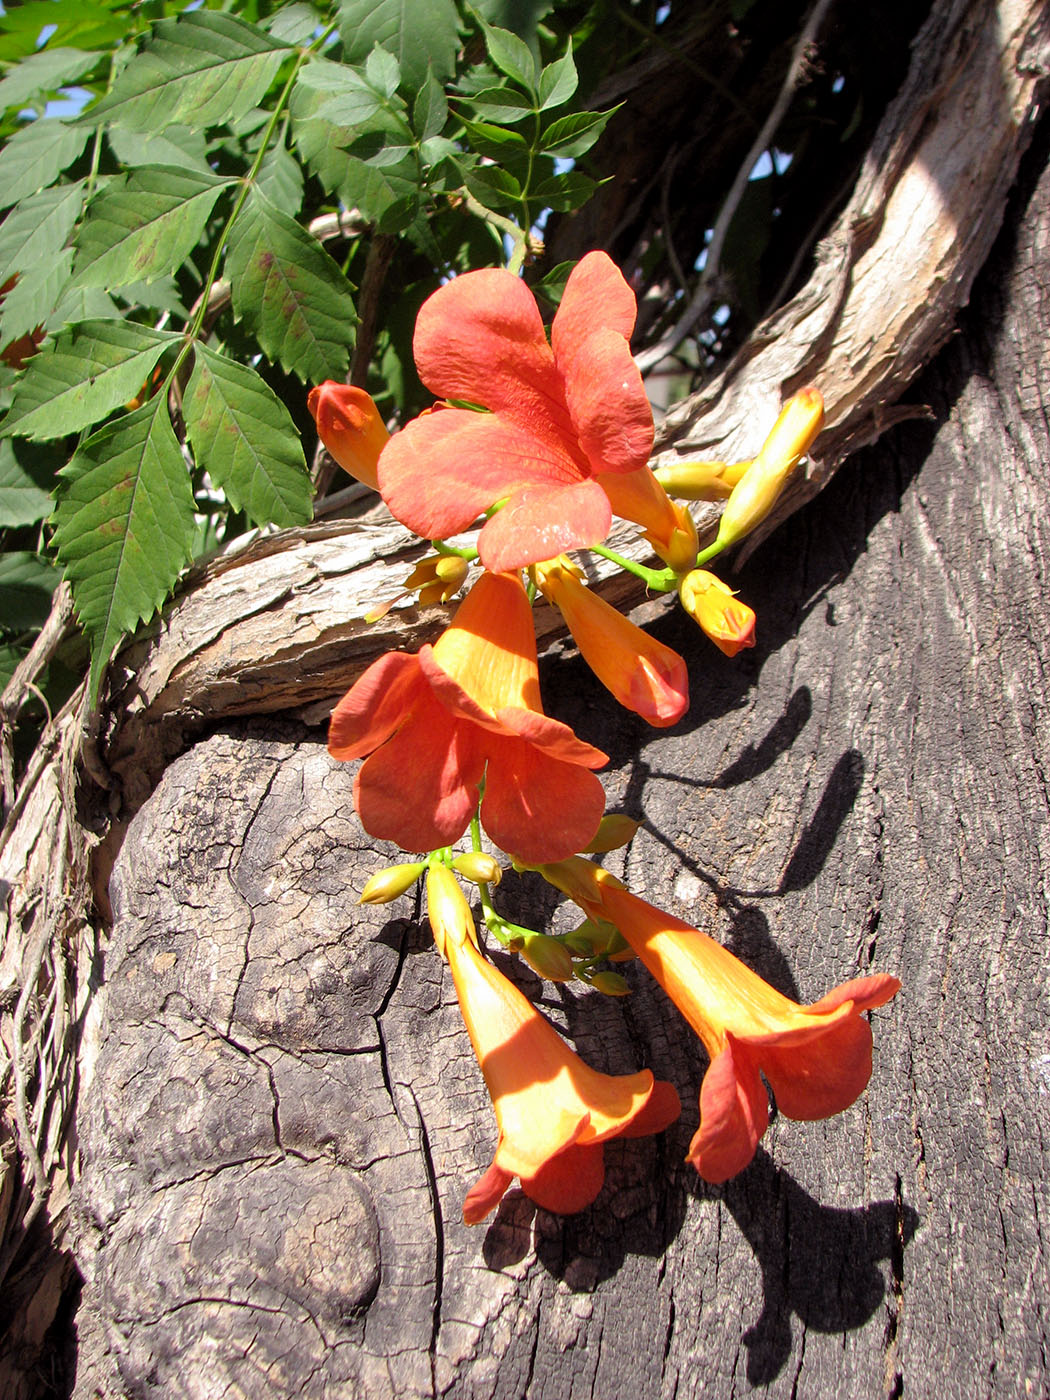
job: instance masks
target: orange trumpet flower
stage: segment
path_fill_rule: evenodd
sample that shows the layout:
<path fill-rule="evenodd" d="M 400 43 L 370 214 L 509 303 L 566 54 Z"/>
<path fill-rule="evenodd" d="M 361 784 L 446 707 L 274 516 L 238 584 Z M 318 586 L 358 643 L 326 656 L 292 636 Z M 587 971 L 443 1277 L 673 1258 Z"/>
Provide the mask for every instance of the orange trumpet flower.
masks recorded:
<path fill-rule="evenodd" d="M 523 281 L 503 269 L 482 269 L 457 276 L 434 292 L 420 308 L 412 347 L 421 381 L 438 397 L 482 406 L 486 413 L 453 406 L 417 417 L 393 437 L 382 455 L 379 473 L 382 494 L 394 516 L 425 538 L 444 538 L 463 530 L 501 498 L 508 502 L 486 522 L 477 539 L 482 565 L 493 571 L 507 571 L 603 540 L 611 525 L 612 509 L 602 483 L 611 475 L 646 471 L 654 434 L 652 412 L 628 343 L 637 316 L 635 295 L 606 253 L 588 253 L 571 273 L 548 339 L 535 297 Z"/>
<path fill-rule="evenodd" d="M 493 1103 L 500 1135 L 491 1165 L 466 1196 L 463 1211 L 465 1224 L 480 1223 L 496 1206 L 516 1176 L 525 1194 L 543 1208 L 566 1215 L 592 1204 L 604 1182 L 603 1143 L 615 1137 L 637 1137 L 660 1132 L 679 1116 L 680 1104 L 675 1088 L 644 1070 L 632 1075 L 608 1075 L 591 1069 L 567 1045 L 527 998 L 478 952 L 470 910 L 453 874 L 444 866 L 434 866 L 427 874 L 428 911 L 437 946 L 450 965 L 463 1017 Z"/>
<path fill-rule="evenodd" d="M 569 727 L 544 715 L 540 701 L 536 645 L 530 604 L 519 576 L 482 573 L 435 646 L 423 646 L 418 654 L 389 652 L 371 665 L 334 709 L 329 730 L 328 750 L 335 759 L 365 758 L 354 782 L 354 799 L 362 825 L 371 835 L 394 841 L 406 851 L 427 851 L 454 843 L 464 832 L 475 811 L 483 777 L 482 824 L 497 846 L 527 860 L 557 859 L 584 848 L 597 831 L 604 807 L 604 791 L 591 770 L 607 762 L 605 753 L 577 739 Z"/>
<path fill-rule="evenodd" d="M 609 873 L 578 856 L 552 867 L 543 867 L 541 873 L 589 913 L 612 922 L 649 971 L 660 983 L 704 1043 L 711 1060 L 700 1094 L 700 1123 L 687 1156 L 703 1178 L 717 1184 L 748 1166 L 768 1123 L 768 1101 L 760 1075 L 766 1076 L 782 1114 L 797 1121 L 827 1118 L 849 1107 L 867 1087 L 872 1067 L 872 1032 L 862 1013 L 890 1001 L 902 984 L 893 976 L 878 974 L 844 983 L 813 1004 L 804 1007 L 781 994 L 709 936 L 630 893 Z"/>

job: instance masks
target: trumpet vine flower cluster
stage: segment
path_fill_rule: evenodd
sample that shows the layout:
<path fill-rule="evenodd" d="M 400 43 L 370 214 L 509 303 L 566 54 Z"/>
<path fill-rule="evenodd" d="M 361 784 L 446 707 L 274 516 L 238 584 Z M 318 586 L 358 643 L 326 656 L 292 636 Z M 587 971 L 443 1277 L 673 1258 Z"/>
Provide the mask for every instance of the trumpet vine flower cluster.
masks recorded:
<path fill-rule="evenodd" d="M 747 1166 L 768 1123 L 767 1083 L 786 1118 L 825 1118 L 853 1104 L 871 1077 L 872 1037 L 866 1013 L 891 999 L 900 983 L 884 973 L 846 982 L 807 1007 L 782 996 L 709 936 L 638 898 L 593 859 L 630 842 L 638 824 L 623 814 L 606 815 L 599 770 L 607 757 L 542 708 L 533 614 L 537 597 L 557 609 L 585 661 L 618 702 L 658 728 L 681 723 L 689 708 L 687 664 L 587 586 L 586 554 L 592 550 L 677 598 L 711 641 L 729 658 L 754 644 L 755 615 L 706 564 L 764 520 L 823 425 L 823 402 L 813 387 L 791 396 L 753 461 L 680 463 L 652 471 L 653 417 L 630 347 L 636 312 L 635 296 L 609 257 L 595 251 L 574 267 L 548 334 L 534 297 L 522 279 L 502 269 L 466 273 L 441 286 L 419 310 L 413 348 L 419 375 L 436 403 L 391 435 L 363 389 L 329 382 L 312 390 L 308 402 L 324 446 L 347 472 L 378 491 L 394 516 L 434 547 L 404 583 L 423 606 L 443 606 L 467 589 L 438 640 L 414 652 L 390 652 L 373 662 L 334 709 L 328 747 L 336 760 L 360 760 L 352 790 L 364 830 L 416 857 L 374 875 L 361 896 L 370 903 L 398 898 L 424 877 L 433 940 L 447 964 L 497 1120 L 492 1163 L 464 1198 L 466 1223 L 484 1220 L 514 1180 L 535 1204 L 564 1214 L 587 1208 L 603 1187 L 605 1142 L 663 1132 L 682 1112 L 678 1092 L 647 1070 L 613 1076 L 589 1067 L 484 951 L 462 880 L 474 888 L 486 929 L 497 944 L 552 981 L 579 980 L 601 995 L 626 996 L 631 984 L 614 966 L 634 959 L 659 982 L 710 1055 L 687 1159 L 706 1180 L 721 1183 Z M 495 908 L 492 894 L 507 864 L 537 872 L 579 908 L 584 922 L 560 936 L 510 923 Z M 615 516 L 636 525 L 660 567 L 639 566 L 603 546 Z M 717 536 L 702 550 L 687 501 L 724 501 Z M 447 540 L 477 526 L 476 546 L 453 546 Z"/>

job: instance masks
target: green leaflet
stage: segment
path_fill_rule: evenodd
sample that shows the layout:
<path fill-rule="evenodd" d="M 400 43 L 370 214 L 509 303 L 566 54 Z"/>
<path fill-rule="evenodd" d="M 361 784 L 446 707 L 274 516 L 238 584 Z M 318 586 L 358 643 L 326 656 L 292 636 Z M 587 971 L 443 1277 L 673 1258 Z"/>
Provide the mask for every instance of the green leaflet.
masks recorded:
<path fill-rule="evenodd" d="M 76 239 L 76 257 L 73 276 L 77 284 L 112 289 L 175 271 L 199 242 L 218 195 L 234 181 L 183 169 L 158 166 L 141 168 L 112 182 L 92 202 Z"/>
<path fill-rule="evenodd" d="M 0 345 L 33 331 L 48 320 L 62 296 L 68 282 L 72 258 L 72 249 L 65 248 L 38 261 L 27 270 L 19 273 L 17 283 L 5 296 L 0 312 Z"/>
<path fill-rule="evenodd" d="M 75 48 L 49 47 L 24 59 L 10 70 L 0 82 L 0 112 L 9 108 L 26 106 L 31 98 L 38 94 L 54 92 L 71 82 L 92 67 L 103 56 L 97 52 L 86 52 Z"/>
<path fill-rule="evenodd" d="M 0 553 L 0 624 L 6 632 L 20 633 L 41 627 L 49 615 L 53 593 L 61 578 L 53 564 L 41 555 L 24 551 Z"/>
<path fill-rule="evenodd" d="M 38 267 L 41 261 L 53 257 L 64 245 L 81 211 L 84 181 L 56 185 L 25 198 L 9 213 L 0 228 L 0 285 L 14 273 Z"/>
<path fill-rule="evenodd" d="M 0 208 L 11 206 L 51 184 L 61 172 L 79 156 L 86 144 L 88 131 L 52 117 L 34 120 L 13 135 L 0 152 Z"/>
<path fill-rule="evenodd" d="M 90 426 L 132 399 L 144 384 L 166 347 L 179 343 L 181 337 L 171 332 L 157 332 L 130 321 L 105 319 L 84 322 L 68 328 L 30 360 L 15 390 L 13 402 L 0 428 L 0 437 L 13 434 L 37 440 L 64 436 Z"/>
<path fill-rule="evenodd" d="M 340 0 L 339 23 L 347 63 L 361 62 L 378 45 L 394 55 L 398 62 L 405 87 L 418 90 L 425 81 L 428 65 L 439 80 L 453 74 L 458 43 L 458 17 L 453 0 Z"/>
<path fill-rule="evenodd" d="M 50 513 L 52 503 L 49 489 L 53 479 L 56 453 L 54 449 L 42 449 L 23 442 L 0 441 L 0 528 L 20 526 L 37 523 Z"/>
<path fill-rule="evenodd" d="M 312 486 L 298 433 L 288 411 L 256 371 L 198 344 L 195 348 L 195 364 L 183 402 L 187 432 L 198 466 L 205 468 L 235 508 L 242 510 L 258 525 L 272 523 L 282 526 L 305 523 L 311 519 Z"/>
<path fill-rule="evenodd" d="M 157 132 L 172 124 L 184 124 L 196 129 L 236 121 L 259 103 L 291 48 L 236 15 L 202 9 L 157 22 L 139 54 L 124 69 L 109 92 L 77 120 L 92 127 L 108 120 L 136 130 Z"/>
<path fill-rule="evenodd" d="M 194 503 L 188 474 L 168 416 L 166 395 L 159 395 L 140 408 L 93 434 L 78 450 L 61 474 L 64 484 L 54 516 L 56 527 L 53 542 L 72 588 L 77 615 L 91 638 L 90 701 L 95 704 L 104 667 L 119 639 L 160 608 L 189 557 L 194 539 Z"/>
<path fill-rule="evenodd" d="M 204 134 L 185 126 L 168 126 L 163 132 L 143 133 L 113 123 L 108 126 L 106 133 L 107 140 L 118 160 L 127 167 L 158 166 L 171 166 L 188 169 L 208 175 L 212 173 L 207 157 L 207 146 Z"/>
<path fill-rule="evenodd" d="M 276 209 L 254 188 L 231 231 L 226 262 L 235 315 L 249 326 L 266 355 L 307 384 L 342 376 L 347 368 L 349 347 L 353 344 L 356 316 L 349 282 L 315 238 L 292 219 Z"/>

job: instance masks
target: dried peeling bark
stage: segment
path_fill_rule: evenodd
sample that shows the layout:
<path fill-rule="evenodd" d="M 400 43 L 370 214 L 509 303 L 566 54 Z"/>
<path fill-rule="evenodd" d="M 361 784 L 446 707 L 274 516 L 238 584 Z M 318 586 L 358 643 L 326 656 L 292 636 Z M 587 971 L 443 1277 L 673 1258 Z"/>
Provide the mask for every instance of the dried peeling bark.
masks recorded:
<path fill-rule="evenodd" d="M 1050 130 L 1045 128 L 1032 168 L 1045 167 L 1017 239 L 1005 238 L 959 336 L 916 387 L 934 422 L 901 426 L 860 457 L 741 574 L 740 585 L 761 616 L 760 647 L 733 662 L 701 647 L 681 615 L 664 615 L 655 630 L 689 657 L 694 704 L 683 724 L 659 735 L 622 716 L 572 655 L 551 657 L 542 680 L 558 714 L 611 751 L 610 802 L 647 820 L 621 862 L 633 888 L 715 932 L 785 992 L 810 1000 L 844 977 L 891 969 L 904 979 L 902 997 L 875 1015 L 876 1071 L 862 1101 L 827 1124 L 775 1122 L 752 1167 L 723 1188 L 706 1187 L 683 1162 L 704 1060 L 674 1010 L 635 966 L 626 1002 L 544 987 L 542 1002 L 591 1063 L 613 1072 L 648 1064 L 678 1085 L 686 1112 L 665 1138 L 612 1144 L 606 1188 L 591 1211 L 558 1220 L 512 1194 L 484 1227 L 460 1224 L 461 1197 L 493 1150 L 493 1122 L 444 969 L 416 923 L 355 905 L 356 890 L 387 854 L 362 840 L 349 811 L 350 769 L 330 764 L 315 730 L 272 720 L 231 723 L 173 763 L 128 831 L 114 877 L 115 921 L 82 1115 L 79 1258 L 87 1274 L 80 1396 L 275 1396 L 601 1397 L 935 1395 L 953 1400 L 1046 1393 L 1050 1268 L 1046 1249 L 1050 992 L 1046 967 L 1050 736 L 1043 641 L 1050 618 L 1049 372 L 1040 313 L 1050 292 Z M 534 919 L 546 896 L 525 890 L 510 914 Z"/>
<path fill-rule="evenodd" d="M 80 1263 L 92 1281 L 78 1391 L 120 1393 L 113 1360 L 139 1394 L 205 1317 L 224 1340 L 171 1372 L 158 1393 L 215 1394 L 219 1372 L 251 1395 L 337 1392 L 478 1394 L 510 1393 L 604 1395 L 636 1376 L 638 1393 L 730 1394 L 748 1379 L 784 1391 L 898 1391 L 895 1376 L 971 1359 L 993 1394 L 1042 1371 L 1042 1145 L 1030 1141 L 1045 1080 L 1035 970 L 1012 982 L 1029 924 L 1046 914 L 1032 844 L 1045 764 L 1036 717 L 1046 602 L 1031 584 L 1044 565 L 1045 488 L 1030 467 L 1045 436 L 1042 340 L 1032 335 L 1046 291 L 1047 200 L 1042 190 L 990 362 L 969 380 L 958 349 L 916 399 L 943 402 L 940 435 L 918 488 L 887 475 L 894 452 L 921 456 L 927 439 L 869 454 L 832 497 L 742 579 L 764 622 L 764 648 L 741 664 L 702 654 L 681 618 L 658 625 L 692 656 L 696 698 L 687 724 L 658 740 L 612 708 L 578 668 L 550 670 L 552 709 L 617 755 L 609 792 L 652 823 L 630 854 L 632 874 L 738 944 L 786 988 L 789 965 L 808 997 L 876 957 L 909 979 L 909 999 L 880 1017 L 884 1047 L 872 1093 L 852 1114 L 824 1128 L 778 1127 L 755 1168 L 723 1191 L 706 1191 L 678 1164 L 689 1119 L 666 1145 L 616 1144 L 606 1208 L 562 1224 L 509 1205 L 491 1232 L 466 1234 L 455 1222 L 463 1180 L 488 1159 L 490 1125 L 438 965 L 410 929 L 372 930 L 351 901 L 377 852 L 354 846 L 345 771 L 330 772 L 313 730 L 256 738 L 240 727 L 170 761 L 220 721 L 283 711 L 313 725 L 377 650 L 416 643 L 442 619 L 403 608 L 371 631 L 356 620 L 403 577 L 408 537 L 381 523 L 322 526 L 270 539 L 194 579 L 156 628 L 119 656 L 100 723 L 87 737 L 75 705 L 59 719 L 25 803 L 0 840 L 5 925 L 0 1001 L 7 1055 L 18 1005 L 46 1051 L 55 1092 L 27 1105 L 53 1195 L 29 1240 L 19 1234 L 34 1197 L 12 1124 L 4 1144 L 4 1241 L 26 1283 L 0 1364 L 12 1400 L 27 1396 L 62 1291 L 39 1263 L 65 1234 L 68 1182 L 77 1173 L 61 1110 L 86 1080 Z M 668 420 L 665 448 L 750 453 L 784 390 L 815 377 L 828 397 L 832 430 L 812 481 L 798 485 L 789 509 L 825 482 L 845 452 L 889 423 L 894 398 L 946 334 L 989 244 L 1045 83 L 1047 16 L 1037 4 L 944 2 L 919 38 L 912 75 L 808 288 L 755 338 L 725 380 Z M 561 1008 L 582 1050 L 608 1069 L 649 1062 L 694 1089 L 699 1055 L 682 1046 L 672 1013 L 640 983 L 628 1005 Z M 97 900 L 129 819 L 161 781 L 122 852 L 104 999 L 86 888 L 91 823 Z M 1004 932 L 986 973 L 951 935 L 979 886 L 985 923 Z M 354 1205 L 355 1230 L 379 1255 L 351 1251 L 332 1194 Z M 102 789 L 76 813 L 70 780 L 82 763 Z M 984 1004 L 1003 1011 L 984 1041 L 972 1036 Z M 1000 1247 L 980 1212 L 1001 1202 Z M 968 1267 L 1002 1287 L 965 1292 Z M 965 1170 L 952 1161 L 956 1128 L 968 1145 Z M 1026 612 L 982 608 L 989 591 Z M 936 1393 L 971 1394 L 952 1373 Z M 959 1205 L 975 1172 L 984 1196 Z M 216 966 L 199 963 L 198 925 Z"/>

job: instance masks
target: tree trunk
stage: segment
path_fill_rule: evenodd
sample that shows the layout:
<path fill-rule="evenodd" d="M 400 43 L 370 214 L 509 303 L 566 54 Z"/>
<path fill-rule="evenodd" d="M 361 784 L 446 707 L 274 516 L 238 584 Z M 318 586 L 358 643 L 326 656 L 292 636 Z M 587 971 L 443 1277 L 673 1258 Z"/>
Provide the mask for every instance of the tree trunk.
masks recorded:
<path fill-rule="evenodd" d="M 552 1397 L 790 1395 L 1032 1396 L 1047 1392 L 1047 1096 L 1050 1080 L 1046 883 L 1048 734 L 1042 652 L 1048 624 L 1049 390 L 1042 309 L 1050 290 L 1050 134 L 1045 121 L 1009 222 L 955 338 L 912 392 L 932 421 L 901 425 L 850 462 L 818 500 L 761 547 L 736 580 L 761 619 L 758 649 L 731 662 L 704 646 L 683 616 L 660 611 L 653 630 L 689 657 L 694 702 L 685 722 L 658 735 L 622 715 L 572 655 L 552 655 L 543 677 L 550 710 L 611 751 L 609 803 L 646 820 L 620 863 L 633 889 L 713 932 L 787 994 L 812 1001 L 835 983 L 875 968 L 903 978 L 902 996 L 875 1016 L 875 1068 L 869 1090 L 850 1111 L 825 1123 L 775 1122 L 751 1168 L 723 1187 L 707 1187 L 683 1161 L 705 1058 L 676 1012 L 635 965 L 624 1002 L 548 987 L 542 1003 L 592 1065 L 614 1072 L 647 1064 L 678 1085 L 686 1111 L 666 1136 L 611 1145 L 602 1196 L 579 1217 L 554 1218 L 512 1191 L 491 1221 L 471 1230 L 460 1223 L 461 1200 L 495 1148 L 494 1122 L 444 968 L 416 922 L 355 904 L 365 877 L 390 856 L 362 838 L 350 808 L 351 768 L 330 762 L 316 730 L 280 721 L 230 722 L 173 762 L 127 832 L 113 875 L 114 928 L 83 1067 L 78 1261 L 87 1276 L 76 1395 Z M 507 912 L 533 922 L 550 904 L 525 885 Z"/>

